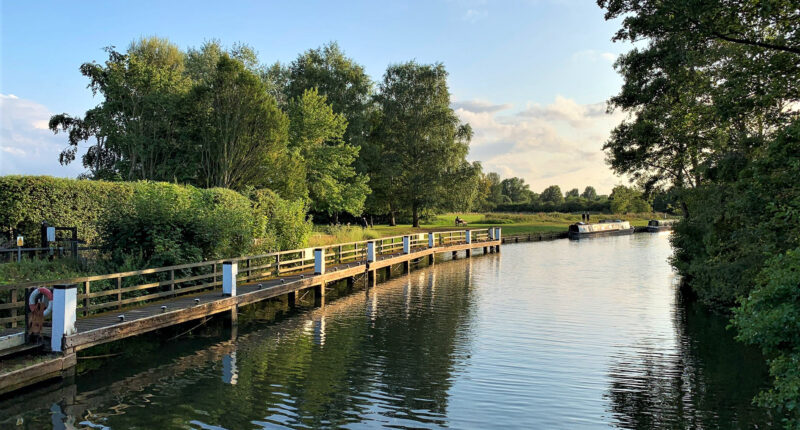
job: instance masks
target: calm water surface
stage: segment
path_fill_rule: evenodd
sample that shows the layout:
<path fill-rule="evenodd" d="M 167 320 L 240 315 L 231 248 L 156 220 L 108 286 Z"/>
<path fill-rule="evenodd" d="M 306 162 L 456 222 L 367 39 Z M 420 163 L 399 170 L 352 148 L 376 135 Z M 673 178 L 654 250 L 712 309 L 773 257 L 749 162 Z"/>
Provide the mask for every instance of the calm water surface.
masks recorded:
<path fill-rule="evenodd" d="M 344 294 L 321 309 L 309 309 L 272 320 L 277 304 L 244 310 L 236 338 L 222 323 L 206 327 L 197 335 L 162 343 L 148 336 L 128 341 L 125 354 L 109 359 L 81 360 L 77 378 L 0 401 L 0 428 L 231 429 L 347 427 L 352 428 L 604 428 L 770 428 L 771 417 L 751 404 L 751 399 L 768 381 L 761 356 L 733 341 L 725 319 L 681 302 L 676 292 L 676 278 L 666 261 L 671 253 L 667 234 L 639 234 L 575 242 L 566 240 L 504 246 L 502 253 L 442 263 L 390 280 L 375 289 Z"/>

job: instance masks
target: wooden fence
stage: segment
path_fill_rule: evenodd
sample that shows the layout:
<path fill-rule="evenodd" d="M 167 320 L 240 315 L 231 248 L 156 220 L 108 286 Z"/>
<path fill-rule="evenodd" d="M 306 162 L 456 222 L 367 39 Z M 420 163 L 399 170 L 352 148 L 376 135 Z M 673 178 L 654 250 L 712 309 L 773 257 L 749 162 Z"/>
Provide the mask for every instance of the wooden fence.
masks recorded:
<path fill-rule="evenodd" d="M 304 248 L 258 255 L 216 260 L 118 273 L 74 278 L 0 285 L 0 327 L 17 327 L 25 322 L 25 293 L 27 289 L 64 284 L 78 284 L 78 315 L 83 316 L 112 310 L 153 300 L 193 293 L 221 287 L 222 279 L 222 263 L 226 261 L 238 262 L 239 272 L 236 282 L 249 283 L 313 269 L 314 265 L 314 248 Z M 327 266 L 365 261 L 368 240 L 318 247 L 323 249 Z M 399 254 L 403 249 L 403 236 L 374 239 L 376 255 Z M 466 242 L 466 232 L 461 231 L 432 232 L 435 246 L 444 246 Z M 411 249 L 428 246 L 428 233 L 408 235 Z M 473 242 L 488 240 L 488 229 L 471 229 Z"/>

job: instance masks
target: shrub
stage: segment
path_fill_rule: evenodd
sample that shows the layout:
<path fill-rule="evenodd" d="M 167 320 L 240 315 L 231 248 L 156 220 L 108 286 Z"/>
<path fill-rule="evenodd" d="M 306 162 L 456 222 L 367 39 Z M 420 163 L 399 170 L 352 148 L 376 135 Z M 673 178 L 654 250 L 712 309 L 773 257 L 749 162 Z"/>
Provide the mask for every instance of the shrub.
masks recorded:
<path fill-rule="evenodd" d="M 258 233 L 258 246 L 261 251 L 271 251 L 293 249 L 305 246 L 311 233 L 313 225 L 310 219 L 306 219 L 305 203 L 301 200 L 291 201 L 282 199 L 275 193 L 267 189 L 253 191 L 249 193 L 255 213 L 260 215 L 259 222 L 256 226 Z"/>

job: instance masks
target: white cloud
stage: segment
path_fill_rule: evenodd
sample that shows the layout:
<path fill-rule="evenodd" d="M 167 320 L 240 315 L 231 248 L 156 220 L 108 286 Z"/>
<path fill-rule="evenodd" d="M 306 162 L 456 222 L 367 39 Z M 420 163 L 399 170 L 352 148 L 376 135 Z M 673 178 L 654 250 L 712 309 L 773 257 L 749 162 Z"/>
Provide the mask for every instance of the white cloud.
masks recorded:
<path fill-rule="evenodd" d="M 603 52 L 595 50 L 589 49 L 588 50 L 584 50 L 573 53 L 571 57 L 574 62 L 605 62 L 612 63 L 616 60 L 617 56 L 616 54 L 609 52 Z"/>
<path fill-rule="evenodd" d="M 484 171 L 495 171 L 505 177 L 514 176 L 523 177 L 535 192 L 540 192 L 549 185 L 557 184 L 563 189 L 582 188 L 588 185 L 594 186 L 602 193 L 607 193 L 622 180 L 613 174 L 606 164 L 602 147 L 610 132 L 623 118 L 621 113 L 605 114 L 605 103 L 579 104 L 573 100 L 557 96 L 552 104 L 544 105 L 532 104 L 519 113 L 500 114 L 500 109 L 493 110 L 484 108 L 488 106 L 502 106 L 480 101 L 454 103 L 454 108 L 462 121 L 470 123 L 475 133 L 471 146 L 470 159 L 483 161 Z M 470 109 L 471 104 L 478 108 Z"/>
<path fill-rule="evenodd" d="M 61 166 L 58 161 L 58 155 L 66 146 L 66 138 L 63 134 L 56 136 L 48 129 L 47 124 L 52 113 L 44 105 L 12 95 L 0 94 L 0 175 L 15 174 L 40 174 L 56 176 L 76 176 L 84 171 L 79 160 L 68 166 Z"/>
<path fill-rule="evenodd" d="M 472 112 L 496 112 L 509 109 L 513 107 L 511 104 L 493 104 L 489 101 L 478 99 L 462 101 L 455 101 L 450 104 L 453 109 L 463 109 Z"/>

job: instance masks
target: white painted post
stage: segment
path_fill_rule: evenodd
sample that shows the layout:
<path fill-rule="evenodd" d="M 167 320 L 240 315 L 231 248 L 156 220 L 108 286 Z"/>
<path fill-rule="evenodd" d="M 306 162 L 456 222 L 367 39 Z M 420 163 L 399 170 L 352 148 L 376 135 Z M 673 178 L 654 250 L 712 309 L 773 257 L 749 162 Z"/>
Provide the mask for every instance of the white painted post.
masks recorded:
<path fill-rule="evenodd" d="M 235 261 L 228 261 L 223 263 L 223 295 L 230 296 L 236 296 L 236 277 L 238 274 L 238 263 Z"/>
<path fill-rule="evenodd" d="M 501 227 L 495 227 L 495 235 L 494 240 L 500 240 L 501 238 Z"/>
<path fill-rule="evenodd" d="M 434 246 L 434 232 L 429 232 L 428 235 L 428 246 L 429 248 L 433 248 Z"/>
<path fill-rule="evenodd" d="M 410 236 L 406 235 L 404 236 L 403 237 L 403 254 L 409 254 L 410 252 Z"/>
<path fill-rule="evenodd" d="M 51 344 L 51 350 L 55 352 L 61 352 L 63 348 L 63 342 L 64 336 L 68 336 L 76 333 L 76 329 L 75 325 L 77 312 L 77 284 L 61 284 L 53 287 L 52 329 Z"/>
<path fill-rule="evenodd" d="M 494 241 L 494 231 L 495 227 L 491 227 L 487 229 L 488 236 L 488 240 L 492 241 L 493 239 Z"/>
<path fill-rule="evenodd" d="M 315 262 L 314 265 L 315 270 L 315 274 L 319 275 L 320 274 L 324 274 L 326 269 L 325 264 L 325 258 L 324 249 L 320 248 L 316 248 L 314 251 L 314 258 Z"/>
<path fill-rule="evenodd" d="M 368 241 L 367 244 L 367 252 L 366 256 L 368 262 L 374 262 L 376 259 L 375 246 L 375 242 L 373 241 Z"/>
<path fill-rule="evenodd" d="M 465 230 L 465 239 L 467 244 L 471 244 L 471 230 Z"/>

